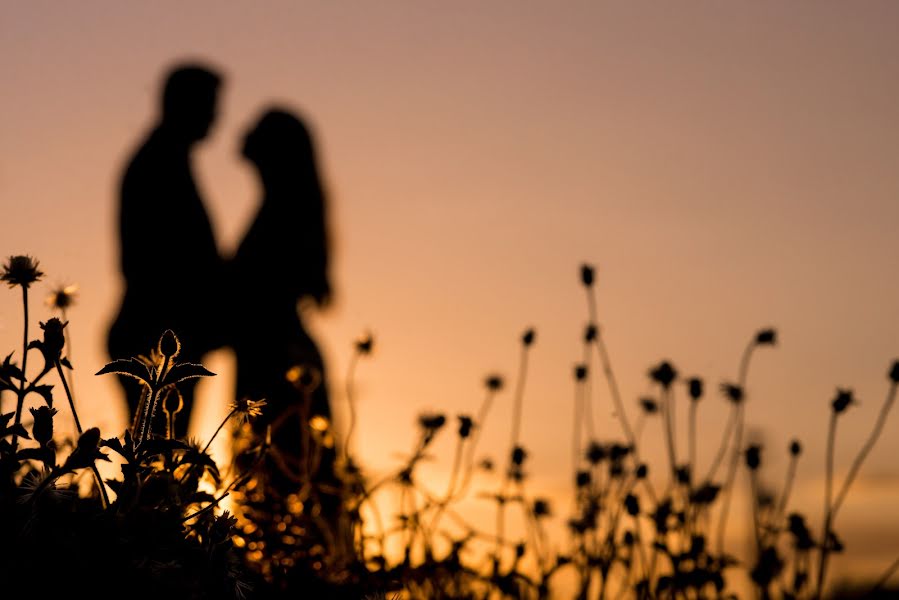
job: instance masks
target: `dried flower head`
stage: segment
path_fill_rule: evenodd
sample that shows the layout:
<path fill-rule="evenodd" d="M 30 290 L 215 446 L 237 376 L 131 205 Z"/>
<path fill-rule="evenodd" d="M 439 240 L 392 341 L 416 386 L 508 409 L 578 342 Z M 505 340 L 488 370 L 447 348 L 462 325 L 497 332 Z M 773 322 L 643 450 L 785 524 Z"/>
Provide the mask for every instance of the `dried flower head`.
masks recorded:
<path fill-rule="evenodd" d="M 789 451 L 792 456 L 796 456 L 800 455 L 802 451 L 802 447 L 800 441 L 795 439 L 790 442 Z"/>
<path fill-rule="evenodd" d="M 740 403 L 744 397 L 744 393 L 742 387 L 731 383 L 725 382 L 720 385 L 721 392 L 731 401 L 736 404 Z"/>
<path fill-rule="evenodd" d="M 465 438 L 469 437 L 474 426 L 473 420 L 470 416 L 466 415 L 458 415 L 457 418 L 459 423 L 459 427 L 458 432 L 460 438 Z"/>
<path fill-rule="evenodd" d="M 893 363 L 893 364 L 889 373 L 890 380 L 894 383 L 899 383 L 899 359 Z"/>
<path fill-rule="evenodd" d="M 527 456 L 527 451 L 521 446 L 517 446 L 513 448 L 511 455 L 511 463 L 518 466 L 522 465 Z"/>
<path fill-rule="evenodd" d="M 50 308 L 62 311 L 66 310 L 74 305 L 76 301 L 78 289 L 78 285 L 71 285 L 59 286 L 53 290 L 47 298 L 46 303 Z"/>
<path fill-rule="evenodd" d="M 758 345 L 775 345 L 777 341 L 777 337 L 776 330 L 771 328 L 761 330 L 756 334 L 755 343 Z"/>
<path fill-rule="evenodd" d="M 26 289 L 33 283 L 40 280 L 43 274 L 38 268 L 40 262 L 30 256 L 24 255 L 9 256 L 5 265 L 3 265 L 2 274 L 0 274 L 0 280 L 5 281 L 10 287 L 21 286 Z"/>
<path fill-rule="evenodd" d="M 522 335 L 521 341 L 524 346 L 528 347 L 534 344 L 536 333 L 533 328 L 528 328 Z"/>
<path fill-rule="evenodd" d="M 634 517 L 638 515 L 640 511 L 638 498 L 632 494 L 628 494 L 625 498 L 624 504 L 627 511 L 629 515 Z"/>
<path fill-rule="evenodd" d="M 242 418 L 247 422 L 251 419 L 260 416 L 262 413 L 262 409 L 267 403 L 266 399 L 255 400 L 251 400 L 248 398 L 244 398 L 233 402 L 229 405 L 229 410 L 233 412 L 236 415 Z"/>
<path fill-rule="evenodd" d="M 677 376 L 677 373 L 673 366 L 668 361 L 664 361 L 649 371 L 650 378 L 654 381 L 658 383 L 664 388 L 668 389 Z"/>
<path fill-rule="evenodd" d="M 581 281 L 583 285 L 589 287 L 593 285 L 595 278 L 595 270 L 593 266 L 585 263 L 581 265 L 580 269 L 580 273 Z"/>
<path fill-rule="evenodd" d="M 431 413 L 424 413 L 419 416 L 418 420 L 419 426 L 427 432 L 431 433 L 435 432 L 444 426 L 446 419 L 443 414 Z"/>
<path fill-rule="evenodd" d="M 579 364 L 575 366 L 574 371 L 575 379 L 578 381 L 582 381 L 586 379 L 588 374 L 588 368 L 586 364 Z"/>
<path fill-rule="evenodd" d="M 551 516 L 551 510 L 549 502 L 547 500 L 540 498 L 534 500 L 532 510 L 535 518 L 538 518 Z"/>
<path fill-rule="evenodd" d="M 581 488 L 585 487 L 589 485 L 591 481 L 591 477 L 589 471 L 579 471 L 576 473 L 575 482 L 577 487 Z"/>
<path fill-rule="evenodd" d="M 596 339 L 598 334 L 598 329 L 597 325 L 593 323 L 589 323 L 585 328 L 584 337 L 584 343 L 590 343 Z"/>
<path fill-rule="evenodd" d="M 645 414 L 654 414 L 658 412 L 659 408 L 658 404 L 653 398 L 649 397 L 643 397 L 639 400 L 641 408 Z"/>
<path fill-rule="evenodd" d="M 499 375 L 489 375 L 485 380 L 485 384 L 489 391 L 495 391 L 493 392 L 499 391 L 503 388 L 504 382 L 503 378 Z"/>
<path fill-rule="evenodd" d="M 703 380 L 697 377 L 687 379 L 688 392 L 691 399 L 695 401 L 700 399 L 703 393 Z"/>
<path fill-rule="evenodd" d="M 596 441 L 591 441 L 586 452 L 586 457 L 589 462 L 594 465 L 598 464 L 606 458 L 608 454 L 606 448 L 600 443 Z"/>
<path fill-rule="evenodd" d="M 836 397 L 832 402 L 832 406 L 834 413 L 838 414 L 842 413 L 847 409 L 849 405 L 856 403 L 854 399 L 852 390 L 844 389 L 838 389 Z"/>
<path fill-rule="evenodd" d="M 751 470 L 757 470 L 760 465 L 760 458 L 761 446 L 753 444 L 748 447 L 745 451 L 745 458 L 747 467 Z"/>

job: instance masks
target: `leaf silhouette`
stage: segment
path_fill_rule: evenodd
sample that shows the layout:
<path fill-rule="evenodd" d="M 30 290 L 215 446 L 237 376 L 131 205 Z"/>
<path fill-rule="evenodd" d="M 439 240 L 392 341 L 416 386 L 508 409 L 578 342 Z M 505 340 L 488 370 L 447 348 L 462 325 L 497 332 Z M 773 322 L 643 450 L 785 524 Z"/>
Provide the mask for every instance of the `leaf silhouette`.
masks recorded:
<path fill-rule="evenodd" d="M 94 375 L 110 374 L 111 373 L 128 376 L 139 380 L 148 385 L 152 385 L 152 381 L 149 370 L 145 364 L 133 358 L 131 359 L 120 359 L 110 362 Z"/>
<path fill-rule="evenodd" d="M 53 385 L 39 385 L 29 389 L 29 392 L 36 393 L 42 397 L 48 407 L 52 408 L 53 404 L 53 398 L 52 393 Z"/>
<path fill-rule="evenodd" d="M 208 370 L 200 364 L 190 363 L 180 363 L 173 365 L 166 374 L 162 383 L 162 386 L 172 385 L 188 379 L 217 375 Z"/>

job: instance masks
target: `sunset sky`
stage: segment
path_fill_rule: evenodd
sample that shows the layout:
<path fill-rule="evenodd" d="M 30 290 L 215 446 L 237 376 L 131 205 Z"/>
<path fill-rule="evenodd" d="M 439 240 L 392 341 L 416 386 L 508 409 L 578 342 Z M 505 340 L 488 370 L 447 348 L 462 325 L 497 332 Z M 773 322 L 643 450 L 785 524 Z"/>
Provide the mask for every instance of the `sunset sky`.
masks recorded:
<path fill-rule="evenodd" d="M 0 254 L 34 254 L 48 277 L 33 289 L 33 326 L 52 315 L 42 301 L 55 284 L 77 282 L 80 302 L 70 315 L 81 419 L 112 435 L 126 426 L 116 381 L 92 376 L 106 362 L 105 335 L 121 294 L 115 231 L 116 187 L 124 162 L 154 121 L 162 75 L 175 60 L 202 59 L 225 74 L 219 122 L 196 154 L 195 171 L 224 255 L 234 248 L 258 206 L 258 183 L 238 152 L 241 137 L 271 101 L 299 109 L 313 127 L 330 198 L 335 304 L 307 318 L 329 366 L 336 413 L 344 418 L 343 378 L 356 336 L 369 328 L 376 337 L 376 353 L 357 367 L 360 423 L 356 449 L 372 472 L 384 472 L 413 442 L 415 416 L 422 410 L 475 413 L 482 397 L 483 377 L 494 371 L 513 378 L 521 331 L 536 327 L 522 432 L 531 457 L 532 488 L 560 498 L 569 491 L 574 366 L 587 311 L 577 269 L 585 261 L 597 266 L 601 326 L 629 409 L 635 416 L 638 397 L 652 391 L 645 372 L 666 358 L 683 374 L 705 377 L 710 392 L 701 405 L 700 449 L 716 448 L 728 405 L 713 389 L 735 375 L 742 348 L 759 327 L 777 327 L 779 344 L 756 354 L 748 388 L 747 421 L 765 439 L 768 479 L 779 487 L 791 437 L 806 445 L 795 503 L 819 530 L 826 426 L 836 387 L 852 387 L 860 401 L 839 423 L 837 468 L 843 474 L 869 431 L 888 389 L 887 370 L 899 351 L 899 3 L 891 2 L 451 2 L 189 2 L 3 2 L 0 16 Z M 882 572 L 899 554 L 899 415 L 893 414 L 837 524 L 849 550 L 833 566 Z M 231 359 L 221 351 L 207 361 L 222 376 L 205 388 L 206 418 L 194 424 L 197 435 L 209 436 L 229 399 Z M 0 294 L 0 350 L 21 352 L 21 317 L 18 289 Z M 484 452 L 498 457 L 508 442 L 511 393 L 501 394 L 485 430 Z M 605 385 L 594 383 L 599 435 L 620 438 Z M 429 468 L 437 487 L 449 468 L 450 432 Z M 660 447 L 657 421 L 645 429 L 649 447 Z"/>

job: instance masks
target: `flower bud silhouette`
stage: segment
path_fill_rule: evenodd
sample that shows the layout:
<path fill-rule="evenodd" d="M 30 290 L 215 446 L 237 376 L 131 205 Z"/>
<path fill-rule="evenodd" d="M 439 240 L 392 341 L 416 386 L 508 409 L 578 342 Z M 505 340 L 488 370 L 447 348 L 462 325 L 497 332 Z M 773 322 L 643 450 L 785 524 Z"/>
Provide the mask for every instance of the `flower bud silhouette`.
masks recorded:
<path fill-rule="evenodd" d="M 591 323 L 586 326 L 584 335 L 584 339 L 585 343 L 589 343 L 595 340 L 598 334 L 598 328 L 595 324 Z"/>
<path fill-rule="evenodd" d="M 504 384 L 503 378 L 498 375 L 491 375 L 486 378 L 485 384 L 488 390 L 494 391 L 498 391 L 502 389 Z"/>
<path fill-rule="evenodd" d="M 890 379 L 894 383 L 899 383 L 899 359 L 893 363 L 893 364 L 889 374 Z"/>
<path fill-rule="evenodd" d="M 527 347 L 531 346 L 534 342 L 536 333 L 533 328 L 528 328 L 523 334 L 521 339 L 524 346 Z"/>
<path fill-rule="evenodd" d="M 33 438 L 43 446 L 45 446 L 53 439 L 53 418 L 57 413 L 57 409 L 46 406 L 42 406 L 35 408 L 29 408 L 33 418 L 32 432 Z"/>
<path fill-rule="evenodd" d="M 580 271 L 581 281 L 584 285 L 588 287 L 593 285 L 595 277 L 595 270 L 593 266 L 586 264 L 582 264 Z"/>
<path fill-rule="evenodd" d="M 673 366 L 667 361 L 663 361 L 656 367 L 650 370 L 649 374 L 652 379 L 663 387 L 667 389 L 677 377 L 677 373 Z"/>
<path fill-rule="evenodd" d="M 179 354 L 181 347 L 180 341 L 172 330 L 167 329 L 160 338 L 158 344 L 158 351 L 163 356 L 170 359 L 174 358 Z"/>
<path fill-rule="evenodd" d="M 745 458 L 747 466 L 750 470 L 757 470 L 761 464 L 760 455 L 761 448 L 757 445 L 750 445 L 745 451 Z"/>
<path fill-rule="evenodd" d="M 54 317 L 45 322 L 40 323 L 40 326 L 43 331 L 43 342 L 40 349 L 49 363 L 59 359 L 65 345 L 65 335 L 63 331 L 67 324 Z"/>
<path fill-rule="evenodd" d="M 583 364 L 577 364 L 574 370 L 575 378 L 578 381 L 582 381 L 586 379 L 588 373 L 588 369 L 587 365 Z"/>
<path fill-rule="evenodd" d="M 688 391 L 690 397 L 693 401 L 700 399 L 703 393 L 703 380 L 696 377 L 694 377 L 687 380 Z"/>
<path fill-rule="evenodd" d="M 777 337 L 776 330 L 770 328 L 768 329 L 761 330 L 756 334 L 755 343 L 758 345 L 775 345 L 777 341 Z"/>
<path fill-rule="evenodd" d="M 802 450 L 801 443 L 797 440 L 792 440 L 789 447 L 789 451 L 792 456 L 797 456 L 801 454 Z"/>

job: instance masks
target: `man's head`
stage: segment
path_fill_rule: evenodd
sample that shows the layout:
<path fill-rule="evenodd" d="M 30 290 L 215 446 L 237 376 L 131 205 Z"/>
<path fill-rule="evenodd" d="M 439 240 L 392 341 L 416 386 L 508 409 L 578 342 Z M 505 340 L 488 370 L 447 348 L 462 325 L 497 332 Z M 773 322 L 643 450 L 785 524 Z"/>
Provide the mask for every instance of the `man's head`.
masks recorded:
<path fill-rule="evenodd" d="M 169 71 L 164 86 L 162 98 L 162 122 L 165 127 L 188 142 L 199 141 L 207 135 L 216 115 L 216 100 L 221 81 L 221 77 L 208 68 L 198 64 L 181 64 Z"/>

